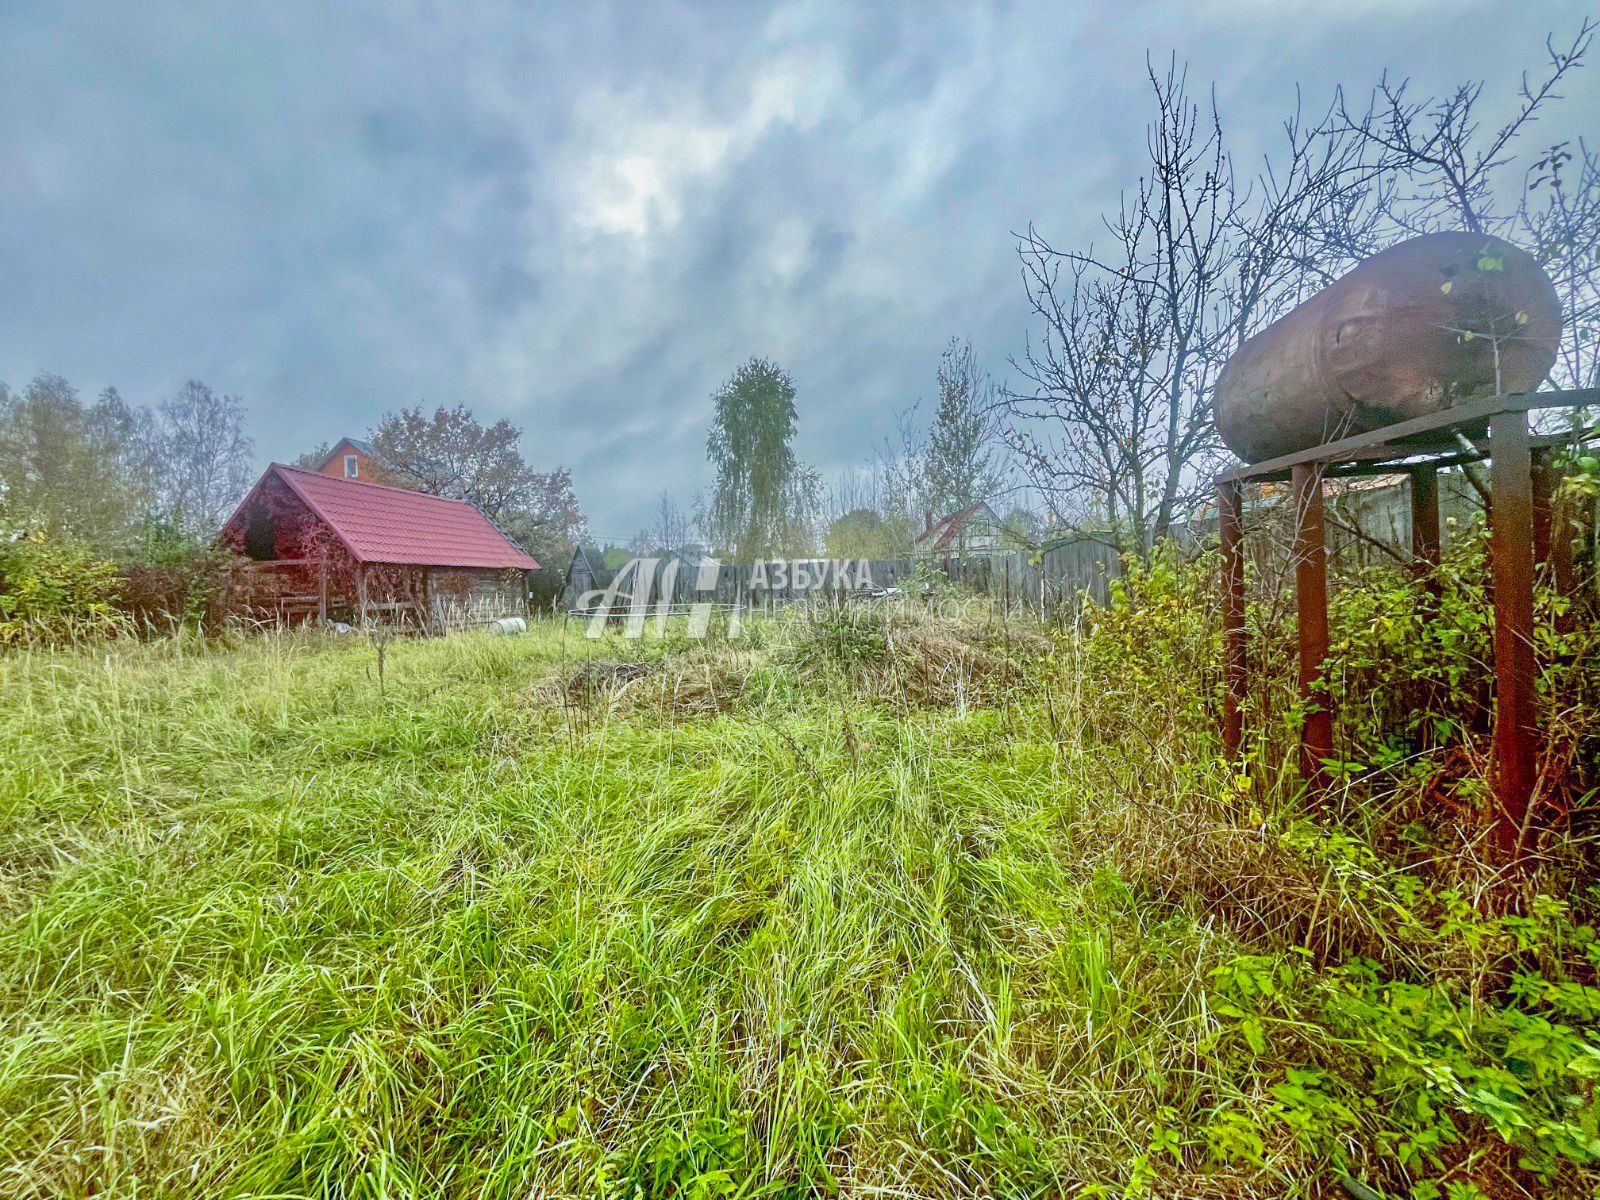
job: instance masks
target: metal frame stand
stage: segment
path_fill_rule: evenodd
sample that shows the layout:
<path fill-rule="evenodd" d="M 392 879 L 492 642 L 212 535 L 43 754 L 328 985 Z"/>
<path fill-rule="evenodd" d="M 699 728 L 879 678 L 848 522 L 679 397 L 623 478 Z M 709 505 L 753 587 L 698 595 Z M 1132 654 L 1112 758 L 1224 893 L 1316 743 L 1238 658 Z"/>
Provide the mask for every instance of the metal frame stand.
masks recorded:
<path fill-rule="evenodd" d="M 1557 480 L 1548 460 L 1563 439 L 1530 436 L 1528 412 L 1541 409 L 1590 407 L 1600 404 L 1600 390 L 1588 389 L 1499 397 L 1478 401 L 1256 464 L 1232 468 L 1217 476 L 1222 572 L 1224 698 L 1221 729 L 1228 754 L 1236 757 L 1242 744 L 1248 680 L 1242 497 L 1245 484 L 1290 480 L 1296 516 L 1294 549 L 1299 635 L 1299 683 L 1309 711 L 1302 734 L 1301 771 L 1313 796 L 1322 796 L 1328 784 L 1324 763 L 1332 754 L 1332 710 L 1319 682 L 1328 650 L 1328 619 L 1322 485 L 1324 478 L 1408 473 L 1412 502 L 1412 550 L 1420 569 L 1439 563 L 1438 469 L 1488 458 L 1491 464 L 1490 567 L 1494 608 L 1495 734 L 1495 849 L 1507 862 L 1518 862 L 1529 849 L 1539 738 L 1536 722 L 1533 599 L 1535 556 L 1549 562 L 1557 586 L 1571 588 L 1570 542 L 1552 534 L 1551 496 Z"/>

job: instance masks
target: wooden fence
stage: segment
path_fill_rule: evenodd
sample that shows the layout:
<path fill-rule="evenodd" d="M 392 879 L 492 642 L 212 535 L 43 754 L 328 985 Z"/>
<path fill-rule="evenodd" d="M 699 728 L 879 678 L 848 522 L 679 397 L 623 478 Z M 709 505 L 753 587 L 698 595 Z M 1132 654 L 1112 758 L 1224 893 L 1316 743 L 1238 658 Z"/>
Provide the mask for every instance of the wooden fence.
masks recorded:
<path fill-rule="evenodd" d="M 872 560 L 794 559 L 752 564 L 730 564 L 679 556 L 639 560 L 619 582 L 613 606 L 626 608 L 640 589 L 639 571 L 650 571 L 647 606 L 664 602 L 676 606 L 708 602 L 760 610 L 841 593 L 858 593 L 864 588 L 913 590 L 925 580 L 946 580 L 969 591 L 991 595 L 1006 607 L 1045 613 L 1076 606 L 1085 594 L 1102 603 L 1108 598 L 1110 581 L 1120 573 L 1121 562 L 1114 548 L 1086 538 L 1051 545 L 1042 552 Z M 593 607 L 571 588 L 561 598 L 566 610 L 587 612 Z"/>
<path fill-rule="evenodd" d="M 865 582 L 876 588 L 911 588 L 928 577 L 943 578 L 971 592 L 991 595 L 1006 608 L 1053 615 L 1074 612 L 1086 595 L 1101 604 L 1108 599 L 1110 585 L 1123 571 L 1119 553 L 1104 541 L 1081 537 L 1050 544 L 1043 551 L 979 555 L 868 560 L 787 560 L 782 564 L 725 564 L 685 555 L 656 559 L 648 598 L 652 608 L 664 598 L 675 607 L 708 601 L 762 610 L 842 591 L 855 591 Z M 1327 505 L 1329 556 L 1346 569 L 1407 559 L 1410 549 L 1410 495 L 1402 478 L 1353 486 L 1331 481 Z M 1443 471 L 1439 477 L 1441 528 L 1446 543 L 1470 526 L 1483 508 L 1475 490 L 1459 471 Z M 1286 516 L 1287 487 L 1262 490 L 1247 507 L 1247 525 L 1265 526 Z M 1203 519 L 1172 529 L 1172 537 L 1186 552 L 1197 553 L 1215 542 L 1215 521 Z M 1262 566 L 1282 555 L 1269 539 L 1255 539 L 1253 550 Z M 581 598 L 569 591 L 561 598 L 564 610 L 579 608 Z M 635 584 L 626 580 L 617 601 L 626 606 Z"/>

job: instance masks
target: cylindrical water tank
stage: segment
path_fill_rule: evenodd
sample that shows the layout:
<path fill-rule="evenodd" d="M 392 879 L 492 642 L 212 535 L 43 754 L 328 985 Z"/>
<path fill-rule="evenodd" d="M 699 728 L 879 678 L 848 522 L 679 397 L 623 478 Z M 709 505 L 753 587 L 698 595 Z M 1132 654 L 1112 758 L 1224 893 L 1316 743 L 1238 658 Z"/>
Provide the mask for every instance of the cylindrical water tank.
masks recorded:
<path fill-rule="evenodd" d="M 1552 282 L 1532 256 L 1499 237 L 1449 231 L 1412 238 L 1373 256 L 1246 342 L 1226 364 L 1215 387 L 1214 416 L 1224 444 L 1246 462 L 1258 462 L 1433 412 L 1465 399 L 1535 390 L 1554 364 L 1562 323 L 1561 307 Z"/>

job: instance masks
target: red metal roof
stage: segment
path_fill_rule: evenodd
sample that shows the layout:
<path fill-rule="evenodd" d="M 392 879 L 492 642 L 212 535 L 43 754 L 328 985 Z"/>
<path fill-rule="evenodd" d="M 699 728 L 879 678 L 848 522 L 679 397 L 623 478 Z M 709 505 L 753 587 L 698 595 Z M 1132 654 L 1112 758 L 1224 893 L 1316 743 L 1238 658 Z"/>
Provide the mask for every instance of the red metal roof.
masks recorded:
<path fill-rule="evenodd" d="M 358 562 L 535 570 L 540 565 L 511 541 L 473 504 L 405 489 L 327 475 L 273 463 L 262 478 L 275 474 L 334 531 Z"/>

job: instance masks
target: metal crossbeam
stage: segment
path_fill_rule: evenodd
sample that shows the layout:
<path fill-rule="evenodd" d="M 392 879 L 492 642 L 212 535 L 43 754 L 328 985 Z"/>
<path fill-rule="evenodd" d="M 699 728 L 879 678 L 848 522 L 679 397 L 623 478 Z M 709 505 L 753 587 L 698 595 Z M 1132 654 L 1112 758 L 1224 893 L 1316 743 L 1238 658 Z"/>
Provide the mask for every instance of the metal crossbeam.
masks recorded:
<path fill-rule="evenodd" d="M 1432 454 L 1459 454 L 1460 446 L 1456 433 L 1479 439 L 1495 416 L 1546 409 L 1600 407 L 1600 389 L 1572 389 L 1496 397 L 1471 402 L 1254 464 L 1245 464 L 1222 471 L 1217 481 L 1259 482 L 1289 479 L 1293 467 L 1305 465 L 1370 466 L 1378 474 L 1377 465 Z"/>

